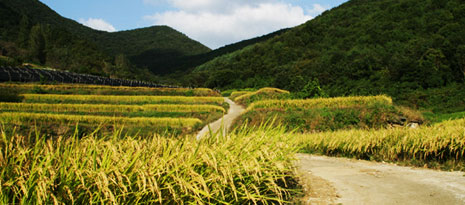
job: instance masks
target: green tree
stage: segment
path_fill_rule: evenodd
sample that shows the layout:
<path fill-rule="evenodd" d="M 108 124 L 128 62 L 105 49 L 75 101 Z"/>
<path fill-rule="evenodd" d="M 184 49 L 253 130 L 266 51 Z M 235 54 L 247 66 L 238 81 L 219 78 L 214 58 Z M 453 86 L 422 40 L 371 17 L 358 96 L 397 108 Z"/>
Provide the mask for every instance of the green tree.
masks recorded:
<path fill-rule="evenodd" d="M 465 81 L 465 45 L 462 45 L 457 48 L 456 57 L 457 61 L 458 59 L 458 69 L 461 74 L 463 74 L 463 79 L 461 80 Z"/>
<path fill-rule="evenodd" d="M 308 98 L 325 97 L 329 97 L 327 93 L 322 89 L 318 80 L 316 78 L 311 81 L 308 82 L 301 91 L 297 93 L 297 97 L 302 98 Z"/>
<path fill-rule="evenodd" d="M 26 15 L 22 15 L 22 17 L 19 26 L 19 31 L 17 41 L 17 45 L 22 48 L 26 48 L 28 46 L 31 27 L 29 19 Z"/>
<path fill-rule="evenodd" d="M 32 60 L 36 61 L 41 64 L 45 64 L 46 62 L 46 50 L 45 52 L 46 44 L 45 37 L 43 32 L 42 27 L 40 24 L 36 24 L 38 25 L 33 26 L 30 33 L 29 43 Z"/>

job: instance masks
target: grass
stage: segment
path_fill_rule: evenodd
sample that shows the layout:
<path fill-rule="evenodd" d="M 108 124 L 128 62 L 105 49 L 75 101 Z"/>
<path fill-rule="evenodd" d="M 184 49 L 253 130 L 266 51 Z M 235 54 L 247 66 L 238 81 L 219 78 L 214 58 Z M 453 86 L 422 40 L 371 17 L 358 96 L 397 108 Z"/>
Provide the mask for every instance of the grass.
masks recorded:
<path fill-rule="evenodd" d="M 35 203 L 40 204 L 88 204 L 93 203 L 116 204 L 177 204 L 181 203 L 204 204 L 278 204 L 285 203 L 297 193 L 293 162 L 296 148 L 286 142 L 291 139 L 289 134 L 285 134 L 283 129 L 263 127 L 254 131 L 245 128 L 228 136 L 215 135 L 198 141 L 192 137 L 178 138 L 157 135 L 150 138 L 122 137 L 119 131 L 110 136 L 100 136 L 90 135 L 80 138 L 68 136 L 45 140 L 39 133 L 30 136 L 2 133 L 0 140 L 0 202 L 4 204 L 14 203 L 23 204 Z"/>
<path fill-rule="evenodd" d="M 465 112 L 446 113 L 444 114 L 437 114 L 430 112 L 424 112 L 423 114 L 427 120 L 433 123 L 438 123 L 449 120 L 461 119 L 465 118 Z"/>
<path fill-rule="evenodd" d="M 232 93 L 237 92 L 245 91 L 254 92 L 258 90 L 254 88 L 245 88 L 243 89 L 231 89 L 223 91 L 221 91 L 221 95 L 224 97 L 231 97 Z"/>
<path fill-rule="evenodd" d="M 465 119 L 448 121 L 431 126 L 414 129 L 403 128 L 393 129 L 371 130 L 346 130 L 334 132 L 328 132 L 308 134 L 297 134 L 294 136 L 297 144 L 302 146 L 301 152 L 322 154 L 332 156 L 343 156 L 369 160 L 386 161 L 419 166 L 427 166 L 433 168 L 441 168 L 447 170 L 451 169 L 465 171 Z"/>
<path fill-rule="evenodd" d="M 236 98 L 240 97 L 240 96 L 248 94 L 253 93 L 252 91 L 235 91 L 233 92 L 232 92 L 229 98 L 234 101 L 236 100 Z"/>
<path fill-rule="evenodd" d="M 35 94 L 24 94 L 24 102 L 29 103 L 37 103 L 60 104 L 60 103 L 67 104 L 77 104 L 81 103 L 90 104 L 125 104 L 132 105 L 155 104 L 206 104 L 223 105 L 224 101 L 223 97 L 196 97 L 174 96 L 119 96 L 97 95 L 73 95 Z"/>
<path fill-rule="evenodd" d="M 253 92 L 241 95 L 233 99 L 237 102 L 242 105 L 249 105 L 254 102 L 263 100 L 276 99 L 285 99 L 290 98 L 290 92 L 288 91 L 275 88 L 263 88 L 259 90 L 254 92 Z"/>
<path fill-rule="evenodd" d="M 258 101 L 251 104 L 243 115 L 235 122 L 236 126 L 246 123 L 251 126 L 256 126 L 269 119 L 275 119 L 276 124 L 283 124 L 290 130 L 295 130 L 299 132 L 331 131 L 343 129 L 357 129 L 384 128 L 394 124 L 404 125 L 410 122 L 422 123 L 424 120 L 421 114 L 407 108 L 394 106 L 390 97 L 384 96 L 370 96 L 366 97 L 352 97 L 322 98 L 302 100 L 270 100 Z"/>
<path fill-rule="evenodd" d="M 92 95 L 141 95 L 164 96 L 201 96 L 220 97 L 220 94 L 208 88 L 196 88 L 192 89 L 186 88 L 160 88 L 138 87 L 116 86 L 93 85 L 79 84 L 64 84 L 46 85 L 31 83 L 26 84 L 0 83 L 0 89 L 9 88 L 18 90 L 24 94 L 69 94 Z"/>

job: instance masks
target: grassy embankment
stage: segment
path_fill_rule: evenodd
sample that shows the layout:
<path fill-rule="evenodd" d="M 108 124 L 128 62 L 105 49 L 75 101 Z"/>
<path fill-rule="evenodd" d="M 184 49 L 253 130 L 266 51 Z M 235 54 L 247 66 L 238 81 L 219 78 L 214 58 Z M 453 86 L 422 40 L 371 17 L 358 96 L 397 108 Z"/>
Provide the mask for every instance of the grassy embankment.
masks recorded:
<path fill-rule="evenodd" d="M 273 93 L 262 94 L 261 97 L 254 97 L 254 93 L 249 93 L 236 98 L 238 102 L 249 105 L 245 113 L 235 122 L 236 126 L 246 123 L 252 126 L 256 126 L 270 119 L 274 119 L 275 123 L 285 125 L 290 130 L 296 130 L 300 132 L 308 132 L 327 131 L 345 129 L 358 129 L 385 128 L 393 124 L 400 125 L 405 125 L 411 122 L 422 123 L 424 120 L 421 114 L 408 108 L 395 106 L 390 97 L 384 96 L 352 97 L 325 98 L 307 99 L 306 100 L 294 99 L 267 100 L 266 96 L 272 96 L 269 98 L 279 99 L 283 95 L 273 96 Z M 252 100 L 255 99 L 259 98 L 262 100 Z"/>

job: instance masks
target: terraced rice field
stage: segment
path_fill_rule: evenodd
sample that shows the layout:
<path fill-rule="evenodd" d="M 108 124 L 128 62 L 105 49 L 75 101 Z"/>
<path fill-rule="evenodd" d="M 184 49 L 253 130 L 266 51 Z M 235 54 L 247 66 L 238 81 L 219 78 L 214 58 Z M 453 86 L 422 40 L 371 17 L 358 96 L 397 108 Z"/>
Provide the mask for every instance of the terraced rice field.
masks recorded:
<path fill-rule="evenodd" d="M 32 126 L 37 126 L 41 132 L 52 135 L 70 133 L 73 126 L 80 126 L 87 130 L 97 129 L 112 132 L 115 126 L 124 127 L 125 131 L 132 133 L 147 135 L 164 132 L 179 134 L 193 133 L 208 123 L 221 117 L 225 113 L 227 108 L 222 97 L 210 97 L 212 90 L 208 89 L 162 88 L 136 88 L 80 85 L 40 85 L 18 84 L 0 84 L 0 87 L 11 87 L 20 89 L 22 102 L 10 102 L 0 103 L 0 119 L 2 123 L 17 126 L 19 131 L 24 130 Z M 125 92 L 121 95 L 90 95 L 68 94 L 30 94 L 37 88 L 45 90 L 52 90 L 56 93 L 63 93 L 67 91 L 84 90 L 104 90 L 108 93 Z M 177 94 L 172 96 L 132 95 L 125 94 L 139 91 L 163 94 Z M 179 96 L 183 93 L 189 95 L 193 93 L 202 93 L 202 96 Z"/>
<path fill-rule="evenodd" d="M 23 93 L 32 94 L 36 93 L 47 94 L 75 94 L 98 95 L 139 95 L 162 96 L 203 96 L 218 97 L 221 95 L 208 88 L 197 88 L 193 89 L 185 88 L 158 88 L 142 87 L 110 86 L 98 85 L 76 84 L 65 84 L 49 85 L 45 85 L 30 83 L 25 84 L 9 83 L 0 83 L 0 89 L 5 88 L 15 89 L 20 91 Z"/>
<path fill-rule="evenodd" d="M 289 141 L 289 135 L 283 133 L 283 129 L 263 129 L 250 132 L 246 129 L 226 136 L 216 135 L 197 140 L 194 134 L 209 122 L 220 118 L 228 111 L 221 97 L 191 96 L 100 95 L 57 94 L 58 90 L 55 94 L 24 92 L 22 102 L 5 102 L 0 104 L 0 204 L 90 204 L 94 203 L 113 204 L 178 204 L 186 202 L 196 204 L 281 204 L 289 202 L 298 191 L 297 182 L 293 174 L 293 153 L 296 149 L 291 145 L 281 141 Z M 68 91 L 73 88 L 65 87 Z M 60 86 L 51 86 L 55 89 Z"/>

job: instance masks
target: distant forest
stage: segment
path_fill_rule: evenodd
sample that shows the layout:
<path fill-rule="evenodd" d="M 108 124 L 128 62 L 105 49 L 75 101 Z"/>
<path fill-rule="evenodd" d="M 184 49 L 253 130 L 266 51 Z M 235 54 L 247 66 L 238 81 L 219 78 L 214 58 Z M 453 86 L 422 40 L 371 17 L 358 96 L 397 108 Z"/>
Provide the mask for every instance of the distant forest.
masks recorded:
<path fill-rule="evenodd" d="M 322 88 L 329 96 L 389 94 L 393 96 L 419 89 L 436 88 L 456 83 L 463 83 L 465 79 L 465 3 L 460 0 L 441 1 L 429 0 L 352 0 L 340 6 L 324 13 L 317 18 L 269 40 L 217 58 L 196 68 L 189 78 L 193 84 L 200 86 L 223 88 L 222 89 L 272 86 L 297 92 L 307 89 Z"/>

